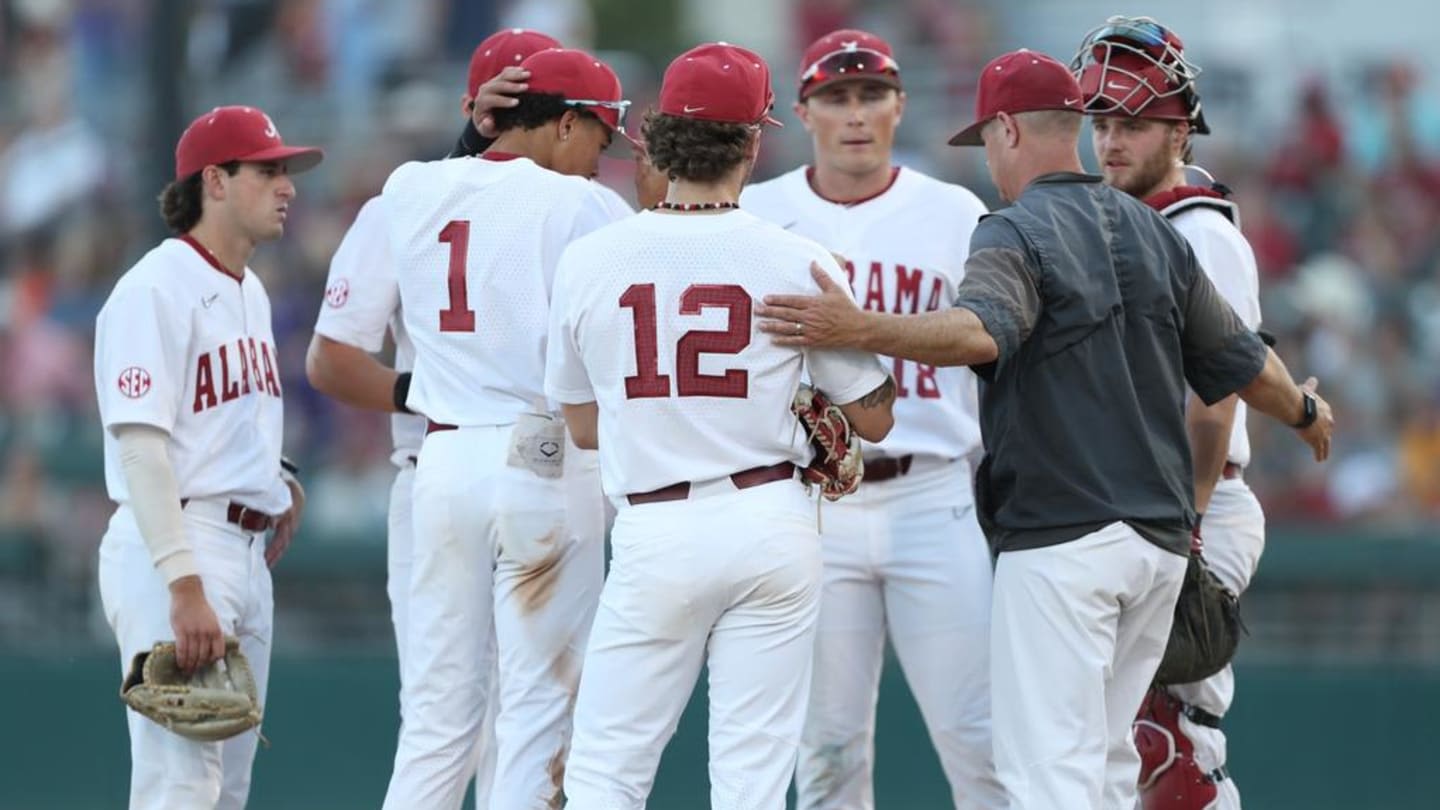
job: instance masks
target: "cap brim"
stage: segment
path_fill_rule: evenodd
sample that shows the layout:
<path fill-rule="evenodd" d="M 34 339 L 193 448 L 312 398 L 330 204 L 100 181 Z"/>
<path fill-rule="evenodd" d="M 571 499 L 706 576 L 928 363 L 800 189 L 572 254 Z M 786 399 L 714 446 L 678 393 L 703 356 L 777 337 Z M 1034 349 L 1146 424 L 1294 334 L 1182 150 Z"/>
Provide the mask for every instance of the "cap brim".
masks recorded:
<path fill-rule="evenodd" d="M 800 89 L 799 100 L 803 101 L 822 89 L 846 82 L 871 82 L 881 84 L 902 92 L 903 87 L 898 77 L 893 78 L 885 74 L 856 74 L 850 75 L 837 76 Z"/>
<path fill-rule="evenodd" d="M 264 150 L 239 158 L 243 162 L 280 162 L 285 164 L 288 173 L 296 174 L 310 170 L 320 164 L 323 159 L 323 150 L 317 147 L 299 146 L 283 146 Z"/>
<path fill-rule="evenodd" d="M 992 119 L 989 118 L 976 122 L 967 127 L 949 139 L 948 144 L 952 146 L 979 146 L 984 144 L 981 136 L 981 132 L 986 124 Z"/>

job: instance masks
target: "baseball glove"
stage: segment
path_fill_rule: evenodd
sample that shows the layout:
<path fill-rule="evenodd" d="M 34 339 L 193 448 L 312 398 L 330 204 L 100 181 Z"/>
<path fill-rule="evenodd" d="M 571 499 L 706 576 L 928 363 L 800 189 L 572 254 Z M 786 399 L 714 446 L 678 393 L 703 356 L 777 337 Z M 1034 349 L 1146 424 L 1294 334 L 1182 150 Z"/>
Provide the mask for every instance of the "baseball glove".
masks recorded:
<path fill-rule="evenodd" d="M 815 452 L 813 460 L 801 473 L 805 481 L 818 485 L 823 496 L 828 500 L 834 501 L 855 491 L 863 478 L 864 471 L 860 439 L 852 430 L 845 415 L 820 391 L 809 386 L 801 385 L 792 403 L 792 410 L 806 432 L 807 438 Z"/>
<path fill-rule="evenodd" d="M 157 642 L 151 650 L 136 654 L 120 691 L 121 699 L 132 709 L 175 733 L 193 740 L 207 742 L 227 739 L 259 725 L 262 717 L 252 671 L 235 638 L 227 637 L 225 641 L 225 656 L 218 661 L 186 675 L 177 665 L 174 641 Z"/>
<path fill-rule="evenodd" d="M 1243 627 L 1241 620 L 1237 595 L 1224 586 L 1209 567 L 1200 551 L 1192 548 L 1179 598 L 1176 603 L 1171 633 L 1155 679 L 1158 685 L 1184 684 L 1200 681 L 1222 670 L 1234 656 Z"/>

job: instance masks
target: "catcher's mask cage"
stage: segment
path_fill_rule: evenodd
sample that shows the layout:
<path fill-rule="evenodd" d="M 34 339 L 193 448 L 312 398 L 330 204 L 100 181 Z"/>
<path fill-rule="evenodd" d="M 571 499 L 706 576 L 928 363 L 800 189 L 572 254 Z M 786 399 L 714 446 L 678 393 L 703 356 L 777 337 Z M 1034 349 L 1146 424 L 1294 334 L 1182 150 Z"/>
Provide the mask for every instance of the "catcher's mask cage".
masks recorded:
<path fill-rule="evenodd" d="M 1195 134 L 1208 134 L 1210 130 L 1204 118 L 1195 82 L 1202 69 L 1186 59 L 1179 37 L 1149 17 L 1112 16 L 1104 24 L 1087 34 L 1070 66 L 1085 93 L 1085 112 L 1096 115 L 1124 115 L 1135 117 L 1188 121 Z"/>

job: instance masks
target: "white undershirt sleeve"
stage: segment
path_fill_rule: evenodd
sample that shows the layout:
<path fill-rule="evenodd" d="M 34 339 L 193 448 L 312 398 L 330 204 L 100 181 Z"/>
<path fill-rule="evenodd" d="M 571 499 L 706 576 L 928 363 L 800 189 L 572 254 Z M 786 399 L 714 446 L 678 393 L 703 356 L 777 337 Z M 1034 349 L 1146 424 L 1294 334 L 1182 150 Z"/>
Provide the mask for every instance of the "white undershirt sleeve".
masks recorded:
<path fill-rule="evenodd" d="M 167 450 L 168 434 L 159 428 L 142 424 L 123 424 L 113 428 L 118 444 L 121 467 L 125 477 L 136 522 L 154 563 L 168 585 L 180 577 L 198 574 L 193 552 L 185 534 L 179 491 Z"/>

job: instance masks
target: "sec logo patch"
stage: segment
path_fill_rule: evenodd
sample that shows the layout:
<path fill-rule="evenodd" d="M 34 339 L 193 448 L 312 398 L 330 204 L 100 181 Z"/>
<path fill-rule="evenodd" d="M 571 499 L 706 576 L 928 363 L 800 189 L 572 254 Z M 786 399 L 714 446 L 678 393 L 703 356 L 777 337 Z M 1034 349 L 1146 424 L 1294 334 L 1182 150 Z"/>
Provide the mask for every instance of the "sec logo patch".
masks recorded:
<path fill-rule="evenodd" d="M 328 306 L 332 308 L 340 308 L 348 301 L 348 281 L 342 278 L 337 280 L 328 287 L 325 292 L 325 301 Z"/>
<path fill-rule="evenodd" d="M 138 367 L 129 367 L 121 372 L 118 379 L 118 388 L 121 394 L 129 398 L 137 399 L 148 393 L 151 388 L 151 376 L 145 369 Z"/>

